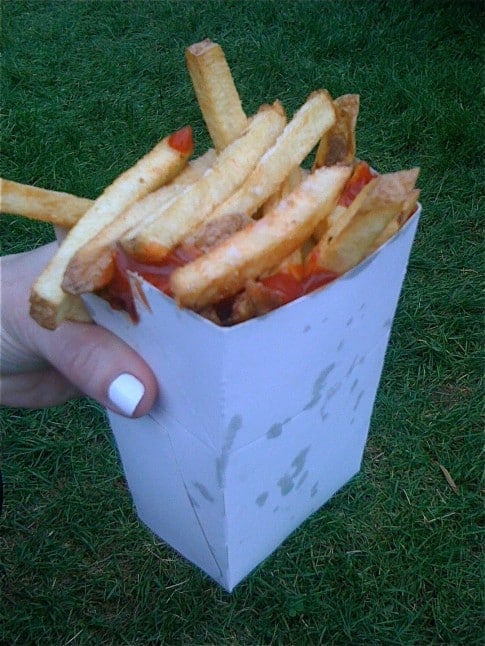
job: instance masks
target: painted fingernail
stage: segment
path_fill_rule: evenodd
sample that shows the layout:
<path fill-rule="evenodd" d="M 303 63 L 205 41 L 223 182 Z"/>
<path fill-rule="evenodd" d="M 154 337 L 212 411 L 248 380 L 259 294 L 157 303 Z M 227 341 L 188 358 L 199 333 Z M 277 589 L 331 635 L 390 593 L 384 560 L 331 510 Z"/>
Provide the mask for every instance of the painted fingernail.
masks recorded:
<path fill-rule="evenodd" d="M 145 388 L 142 382 L 132 375 L 127 373 L 123 373 L 116 378 L 110 385 L 108 391 L 109 398 L 113 404 L 127 416 L 132 416 L 137 406 L 141 400 L 145 392 Z"/>

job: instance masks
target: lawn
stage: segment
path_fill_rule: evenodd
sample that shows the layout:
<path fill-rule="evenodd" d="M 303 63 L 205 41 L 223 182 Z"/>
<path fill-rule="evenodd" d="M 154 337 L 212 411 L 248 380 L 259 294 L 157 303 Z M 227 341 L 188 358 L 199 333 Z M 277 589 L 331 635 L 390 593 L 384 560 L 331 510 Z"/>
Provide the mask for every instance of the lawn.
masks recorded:
<path fill-rule="evenodd" d="M 4 0 L 2 8 L 2 177 L 92 198 L 166 134 L 188 123 L 193 126 L 199 153 L 210 144 L 184 64 L 184 47 L 208 37 L 223 45 L 247 113 L 279 97 L 290 115 L 316 87 L 326 87 L 334 97 L 349 92 L 361 94 L 357 154 L 383 172 L 420 165 L 423 213 L 394 325 L 361 472 L 285 541 L 284 545 L 229 595 L 154 537 L 136 520 L 104 412 L 96 403 L 85 399 L 47 410 L 0 409 L 5 505 L 0 524 L 0 640 L 1 644 L 215 644 L 468 644 L 483 644 L 482 470 L 483 424 L 483 300 L 481 296 L 484 154 L 483 62 L 484 4 L 478 1 L 280 0 L 36 1 Z M 30 249 L 54 238 L 50 226 L 4 215 L 0 219 L 1 254 Z"/>

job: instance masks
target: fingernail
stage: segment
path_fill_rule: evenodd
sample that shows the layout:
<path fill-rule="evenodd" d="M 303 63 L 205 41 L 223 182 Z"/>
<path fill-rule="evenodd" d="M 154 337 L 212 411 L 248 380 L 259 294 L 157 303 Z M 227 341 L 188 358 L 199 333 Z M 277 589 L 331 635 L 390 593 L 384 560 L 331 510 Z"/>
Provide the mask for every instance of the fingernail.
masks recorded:
<path fill-rule="evenodd" d="M 127 373 L 123 373 L 116 378 L 110 385 L 108 391 L 108 395 L 111 402 L 127 416 L 131 416 L 144 395 L 145 388 L 142 382 L 132 375 Z"/>

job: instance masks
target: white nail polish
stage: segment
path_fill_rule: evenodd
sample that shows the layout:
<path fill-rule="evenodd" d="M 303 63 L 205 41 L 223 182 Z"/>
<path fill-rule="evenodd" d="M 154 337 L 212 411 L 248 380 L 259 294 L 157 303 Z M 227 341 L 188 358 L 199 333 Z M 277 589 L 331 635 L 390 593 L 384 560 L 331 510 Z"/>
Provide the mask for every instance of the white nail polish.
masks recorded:
<path fill-rule="evenodd" d="M 142 382 L 132 375 L 127 373 L 123 373 L 116 378 L 110 385 L 108 391 L 108 395 L 111 402 L 127 416 L 131 416 L 144 395 L 145 388 Z"/>

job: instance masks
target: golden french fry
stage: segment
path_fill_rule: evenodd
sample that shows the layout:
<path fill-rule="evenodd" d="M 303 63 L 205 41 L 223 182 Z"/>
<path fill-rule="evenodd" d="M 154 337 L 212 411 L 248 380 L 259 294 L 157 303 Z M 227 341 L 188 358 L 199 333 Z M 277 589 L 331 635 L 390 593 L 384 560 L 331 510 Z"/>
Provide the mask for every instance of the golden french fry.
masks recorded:
<path fill-rule="evenodd" d="M 417 202 L 419 198 L 420 194 L 420 189 L 413 189 L 408 192 L 404 206 L 404 207 L 401 213 L 398 217 L 398 223 L 401 228 L 413 213 L 417 207 Z"/>
<path fill-rule="evenodd" d="M 319 220 L 324 217 L 332 210 L 351 171 L 348 167 L 324 167 L 310 175 L 289 195 L 278 204 L 273 211 L 237 233 L 205 255 L 174 271 L 171 278 L 171 288 L 179 305 L 199 310 L 210 304 L 235 293 L 244 287 L 247 280 L 254 278 L 276 266 L 286 257 L 299 247 L 312 232 Z"/>
<path fill-rule="evenodd" d="M 336 119 L 334 126 L 325 133 L 321 140 L 315 157 L 314 168 L 318 168 L 324 165 L 330 166 L 337 163 L 350 164 L 354 161 L 356 150 L 356 142 L 355 131 L 359 108 L 360 99 L 359 95 L 353 94 L 346 94 L 334 100 L 333 104 L 335 109 Z"/>
<path fill-rule="evenodd" d="M 310 256 L 309 262 L 321 268 L 338 274 L 342 274 L 354 267 L 364 258 L 376 239 L 388 225 L 405 207 L 409 191 L 409 185 L 413 187 L 420 169 L 412 169 L 404 171 L 382 175 L 373 180 L 372 185 L 350 222 L 334 237 L 328 243 L 325 236 L 317 245 Z"/>
<path fill-rule="evenodd" d="M 131 230 L 121 240 L 121 244 L 130 255 L 144 262 L 160 262 L 174 246 L 182 241 L 187 234 L 203 223 L 218 205 L 229 197 L 244 181 L 254 168 L 262 155 L 274 142 L 285 126 L 286 120 L 282 106 L 278 102 L 272 106 L 263 106 L 251 120 L 245 133 L 229 145 L 220 153 L 216 162 L 199 180 L 186 189 L 180 197 L 159 212 L 154 214 L 154 218 Z"/>
<path fill-rule="evenodd" d="M 183 245 L 189 248 L 194 248 L 205 253 L 222 242 L 233 234 L 249 225 L 254 220 L 242 213 L 231 213 L 216 219 L 209 220 L 194 231 L 184 238 Z"/>
<path fill-rule="evenodd" d="M 323 234 L 317 231 L 317 238 L 321 240 L 324 239 L 328 243 L 342 231 L 350 222 L 361 207 L 368 195 L 374 189 L 377 179 L 377 177 L 364 186 L 348 207 L 337 205 L 333 211 L 329 215 L 325 223 L 325 228 Z"/>
<path fill-rule="evenodd" d="M 229 67 L 222 48 L 217 44 L 207 39 L 189 47 L 185 52 L 186 63 L 203 117 L 216 150 L 220 151 L 243 134 L 248 124 L 247 118 L 242 108 L 240 99 Z"/>
<path fill-rule="evenodd" d="M 255 168 L 237 190 L 211 213 L 210 218 L 216 218 L 236 212 L 252 216 L 262 204 L 273 194 L 278 191 L 282 183 L 310 152 L 318 142 L 323 132 L 332 126 L 335 120 L 334 110 L 330 96 L 324 89 L 311 94 L 303 105 L 295 114 L 271 148 L 267 150 L 258 162 Z"/>
<path fill-rule="evenodd" d="M 174 201 L 186 187 L 196 181 L 215 163 L 216 155 L 214 150 L 210 148 L 205 154 L 189 163 L 172 182 L 150 193 L 133 204 L 77 251 L 67 266 L 62 283 L 62 288 L 72 294 L 80 294 L 95 291 L 105 286 L 112 278 L 114 267 L 114 253 L 118 240 L 132 228 L 142 223 L 146 223 L 150 216 Z"/>
<path fill-rule="evenodd" d="M 78 297 L 67 294 L 61 286 L 65 270 L 77 250 L 96 235 L 130 205 L 159 186 L 171 180 L 185 165 L 193 149 L 191 137 L 189 146 L 186 134 L 180 131 L 165 138 L 131 168 L 118 177 L 102 194 L 69 232 L 49 264 L 34 285 L 31 294 L 31 316 L 41 325 L 49 329 L 54 329 L 78 307 Z"/>
<path fill-rule="evenodd" d="M 256 219 L 263 217 L 275 207 L 278 202 L 292 192 L 304 178 L 309 171 L 306 171 L 298 165 L 291 170 L 289 174 L 274 193 L 258 208 L 257 212 L 252 215 Z"/>
<path fill-rule="evenodd" d="M 67 193 L 49 190 L 0 178 L 0 212 L 22 216 L 32 219 L 48 222 L 58 226 L 68 228 L 72 227 L 94 202 L 89 199 L 80 197 Z"/>
<path fill-rule="evenodd" d="M 414 212 L 420 193 L 420 189 L 412 189 L 407 195 L 401 212 L 397 214 L 395 218 L 390 222 L 378 237 L 377 237 L 366 255 L 370 255 L 372 253 L 390 239 L 402 226 L 406 222 L 410 215 Z"/>
<path fill-rule="evenodd" d="M 291 272 L 292 267 L 302 265 L 303 255 L 302 248 L 300 247 L 295 250 L 282 260 L 274 270 L 274 274 L 279 272 L 283 273 L 287 272 Z M 301 244 L 303 245 L 305 241 Z"/>

